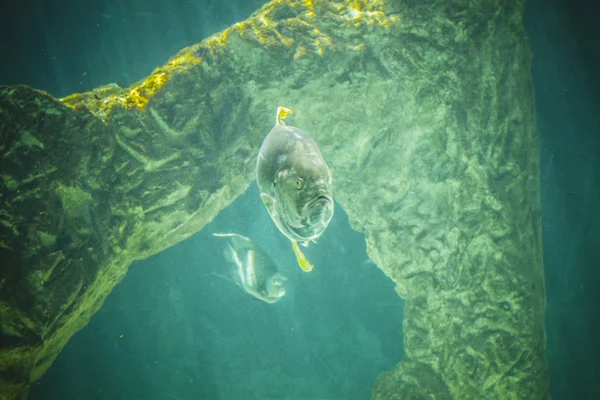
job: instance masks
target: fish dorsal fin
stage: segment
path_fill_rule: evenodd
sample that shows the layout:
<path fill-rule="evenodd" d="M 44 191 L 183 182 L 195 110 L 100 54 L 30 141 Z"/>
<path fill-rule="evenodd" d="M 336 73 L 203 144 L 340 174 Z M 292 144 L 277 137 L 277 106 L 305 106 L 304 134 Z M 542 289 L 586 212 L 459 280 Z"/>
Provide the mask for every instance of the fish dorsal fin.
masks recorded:
<path fill-rule="evenodd" d="M 276 117 L 276 125 L 281 125 L 285 126 L 286 125 L 283 120 L 290 114 L 294 113 L 291 109 L 281 106 L 279 106 L 277 110 Z"/>
<path fill-rule="evenodd" d="M 213 236 L 220 237 L 230 238 L 230 248 L 232 245 L 232 251 L 239 251 L 244 249 L 253 248 L 254 245 L 250 239 L 242 235 L 234 233 L 213 233 Z M 235 261 L 229 259 L 231 257 L 228 257 L 228 261 Z"/>
<path fill-rule="evenodd" d="M 218 237 L 234 237 L 239 238 L 245 241 L 251 242 L 252 241 L 248 238 L 242 235 L 234 233 L 214 233 L 211 235 Z"/>
<path fill-rule="evenodd" d="M 301 250 L 296 241 L 292 241 L 292 246 L 297 259 L 299 265 L 304 272 L 308 272 L 312 271 L 314 267 L 308 260 Z"/>

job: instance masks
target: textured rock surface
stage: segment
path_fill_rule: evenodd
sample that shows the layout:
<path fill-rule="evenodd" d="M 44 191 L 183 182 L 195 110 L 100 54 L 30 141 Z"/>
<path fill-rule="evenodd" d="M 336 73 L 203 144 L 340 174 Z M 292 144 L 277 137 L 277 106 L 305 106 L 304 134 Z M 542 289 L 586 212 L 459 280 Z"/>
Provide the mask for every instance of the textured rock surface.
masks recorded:
<path fill-rule="evenodd" d="M 379 267 L 397 283 L 397 292 L 407 300 L 404 325 L 406 356 L 393 371 L 382 374 L 374 389 L 374 398 L 547 399 L 543 322 L 544 308 L 538 181 L 538 144 L 534 122 L 529 53 L 522 25 L 522 2 L 456 1 L 307 1 L 270 3 L 244 22 L 183 51 L 143 81 L 125 90 L 112 85 L 59 100 L 25 87 L 0 89 L 0 124 L 2 160 L 0 223 L 0 315 L 2 346 L 0 350 L 0 397 L 15 398 L 25 395 L 29 382 L 41 376 L 73 333 L 82 328 L 126 272 L 131 262 L 160 251 L 197 232 L 250 185 L 259 143 L 272 126 L 276 107 L 283 104 L 296 110 L 289 122 L 313 134 L 334 172 L 334 195 L 350 216 L 354 228 L 365 233 L 369 254 Z"/>

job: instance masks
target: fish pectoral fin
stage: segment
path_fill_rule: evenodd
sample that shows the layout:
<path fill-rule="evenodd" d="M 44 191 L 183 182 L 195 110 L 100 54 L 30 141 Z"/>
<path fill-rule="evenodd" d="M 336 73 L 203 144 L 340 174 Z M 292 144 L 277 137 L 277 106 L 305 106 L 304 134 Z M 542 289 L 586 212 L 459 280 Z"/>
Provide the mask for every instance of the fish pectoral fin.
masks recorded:
<path fill-rule="evenodd" d="M 290 109 L 282 106 L 277 107 L 276 118 L 276 125 L 281 125 L 285 126 L 286 125 L 283 121 L 288 115 L 293 113 L 294 112 Z"/>
<path fill-rule="evenodd" d="M 301 243 L 302 246 L 306 248 L 308 248 L 310 243 L 310 241 L 305 241 Z"/>
<path fill-rule="evenodd" d="M 260 194 L 261 199 L 265 205 L 269 213 L 273 219 L 276 219 L 277 217 L 276 205 L 276 201 L 272 196 L 264 192 Z"/>
<path fill-rule="evenodd" d="M 314 266 L 308 260 L 301 250 L 296 241 L 292 241 L 292 246 L 297 259 L 299 265 L 301 269 L 305 272 L 309 272 L 313 270 Z"/>

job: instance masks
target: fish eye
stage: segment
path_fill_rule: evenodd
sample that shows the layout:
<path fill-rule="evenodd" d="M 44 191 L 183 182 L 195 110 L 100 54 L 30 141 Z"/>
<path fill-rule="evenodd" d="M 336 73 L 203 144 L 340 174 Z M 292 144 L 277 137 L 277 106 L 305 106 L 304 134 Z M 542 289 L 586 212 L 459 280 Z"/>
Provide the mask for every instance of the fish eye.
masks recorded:
<path fill-rule="evenodd" d="M 295 184 L 297 189 L 301 189 L 303 187 L 303 183 L 304 183 L 302 179 L 298 178 L 297 178 L 295 182 Z"/>

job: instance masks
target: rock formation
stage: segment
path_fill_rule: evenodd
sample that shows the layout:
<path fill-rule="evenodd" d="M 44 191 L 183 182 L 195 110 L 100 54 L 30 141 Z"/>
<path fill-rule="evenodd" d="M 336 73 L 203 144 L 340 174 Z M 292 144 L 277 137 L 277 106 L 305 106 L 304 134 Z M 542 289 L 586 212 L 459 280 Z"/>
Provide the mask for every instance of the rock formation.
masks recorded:
<path fill-rule="evenodd" d="M 523 1 L 403 0 L 290 1 L 276 0 L 264 6 L 247 20 L 182 51 L 148 77 L 126 89 L 111 85 L 60 99 L 24 86 L 0 88 L 0 151 L 2 155 L 0 221 L 0 399 L 25 398 L 29 384 L 43 374 L 72 335 L 85 325 L 134 261 L 154 254 L 196 233 L 247 188 L 254 177 L 255 159 L 260 143 L 273 124 L 276 107 L 282 104 L 296 111 L 288 123 L 312 133 L 334 173 L 334 196 L 350 216 L 354 229 L 365 233 L 370 258 L 397 284 L 397 293 L 407 300 L 404 325 L 406 356 L 395 369 L 381 375 L 374 389 L 373 399 L 547 399 L 544 320 L 544 289 L 541 246 L 539 188 L 539 147 L 535 124 L 529 50 L 522 23 Z"/>

